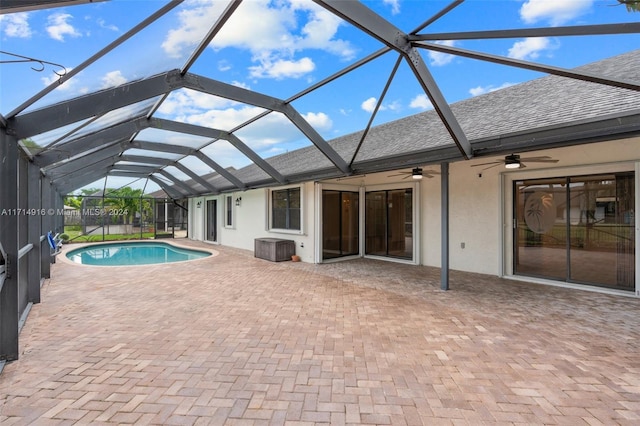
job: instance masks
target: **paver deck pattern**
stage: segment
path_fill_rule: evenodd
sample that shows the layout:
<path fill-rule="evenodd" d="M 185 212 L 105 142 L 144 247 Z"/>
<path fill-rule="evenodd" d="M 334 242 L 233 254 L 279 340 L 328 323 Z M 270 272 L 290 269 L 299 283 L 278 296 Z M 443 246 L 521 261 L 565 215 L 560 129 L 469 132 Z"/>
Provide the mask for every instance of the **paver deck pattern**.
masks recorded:
<path fill-rule="evenodd" d="M 580 425 L 640 424 L 640 303 L 638 299 L 517 282 L 476 274 L 451 272 L 451 291 L 439 291 L 439 269 L 365 259 L 325 265 L 286 262 L 274 263 L 255 258 L 247 251 L 215 246 L 218 256 L 192 262 L 148 267 L 86 267 L 58 261 L 42 290 L 42 303 L 34 306 L 20 337 L 20 360 L 7 364 L 0 378 L 0 424 L 27 424 L 205 424 L 254 425 L 371 424 L 424 425 L 453 424 L 557 424 Z M 197 248 L 203 243 L 184 242 Z"/>

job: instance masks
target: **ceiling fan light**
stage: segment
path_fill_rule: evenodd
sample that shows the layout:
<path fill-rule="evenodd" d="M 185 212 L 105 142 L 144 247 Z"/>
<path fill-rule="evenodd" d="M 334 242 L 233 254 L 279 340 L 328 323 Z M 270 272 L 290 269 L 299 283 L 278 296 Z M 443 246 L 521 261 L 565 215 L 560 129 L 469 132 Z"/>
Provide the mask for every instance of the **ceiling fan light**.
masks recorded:
<path fill-rule="evenodd" d="M 507 155 L 505 158 L 505 168 L 510 169 L 516 169 L 521 167 L 520 159 L 519 155 L 515 155 L 511 154 L 513 155 Z"/>
<path fill-rule="evenodd" d="M 414 168 L 412 171 L 412 178 L 415 180 L 421 180 L 423 177 L 421 168 Z"/>

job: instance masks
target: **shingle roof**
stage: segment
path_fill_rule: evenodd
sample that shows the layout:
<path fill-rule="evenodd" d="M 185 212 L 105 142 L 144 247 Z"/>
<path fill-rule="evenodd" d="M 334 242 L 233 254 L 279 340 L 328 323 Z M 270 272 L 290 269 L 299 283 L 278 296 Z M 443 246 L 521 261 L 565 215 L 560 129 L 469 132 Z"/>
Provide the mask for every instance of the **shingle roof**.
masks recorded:
<path fill-rule="evenodd" d="M 473 146 L 474 142 L 519 133 L 526 141 L 526 133 L 553 126 L 567 127 L 583 121 L 597 121 L 604 116 L 640 114 L 640 94 L 636 91 L 558 76 L 550 75 L 465 100 L 452 104 L 452 110 Z M 356 169 L 359 162 L 363 162 L 427 152 L 436 149 L 453 146 L 452 140 L 435 112 L 431 110 L 374 127 L 369 132 L 354 163 Z M 331 168 L 330 162 L 313 147 L 307 147 L 271 158 L 267 161 L 286 176 Z M 575 69 L 640 83 L 640 49 L 628 53 L 580 67 Z M 351 160 L 363 132 L 357 132 L 334 139 L 329 142 L 346 161 Z M 253 164 L 239 170 L 237 174 L 241 179 L 251 181 L 267 176 Z M 225 182 L 219 181 L 223 188 Z"/>

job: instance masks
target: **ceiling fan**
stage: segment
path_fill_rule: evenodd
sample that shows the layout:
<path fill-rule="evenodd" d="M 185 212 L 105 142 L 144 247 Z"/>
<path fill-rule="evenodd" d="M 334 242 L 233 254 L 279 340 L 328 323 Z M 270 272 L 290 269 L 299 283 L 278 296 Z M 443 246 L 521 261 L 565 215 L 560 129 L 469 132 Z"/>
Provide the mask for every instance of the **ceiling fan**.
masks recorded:
<path fill-rule="evenodd" d="M 484 166 L 488 165 L 490 166 L 482 170 L 485 170 L 494 167 L 503 163 L 507 169 L 513 169 L 522 168 L 526 167 L 524 162 L 530 163 L 534 162 L 543 163 L 557 163 L 559 160 L 547 156 L 529 157 L 521 158 L 519 154 L 512 154 L 505 156 L 505 158 L 491 162 L 472 165 L 472 167 Z"/>
<path fill-rule="evenodd" d="M 420 180 L 424 177 L 431 178 L 435 177 L 433 176 L 441 173 L 433 170 L 424 170 L 421 168 L 417 167 L 409 171 L 400 172 L 397 174 L 387 176 L 389 177 L 393 177 L 407 175 L 402 179 L 406 179 L 410 177 L 416 180 Z"/>

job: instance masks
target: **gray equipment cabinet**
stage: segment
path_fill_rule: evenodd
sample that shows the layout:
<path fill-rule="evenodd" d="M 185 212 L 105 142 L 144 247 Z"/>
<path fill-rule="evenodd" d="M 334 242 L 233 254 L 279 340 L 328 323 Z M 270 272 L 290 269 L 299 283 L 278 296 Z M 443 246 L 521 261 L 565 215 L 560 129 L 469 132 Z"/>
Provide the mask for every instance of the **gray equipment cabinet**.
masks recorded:
<path fill-rule="evenodd" d="M 256 238 L 254 241 L 254 255 L 255 257 L 275 262 L 291 260 L 291 256 L 295 254 L 295 242 L 292 240 L 273 238 Z"/>

